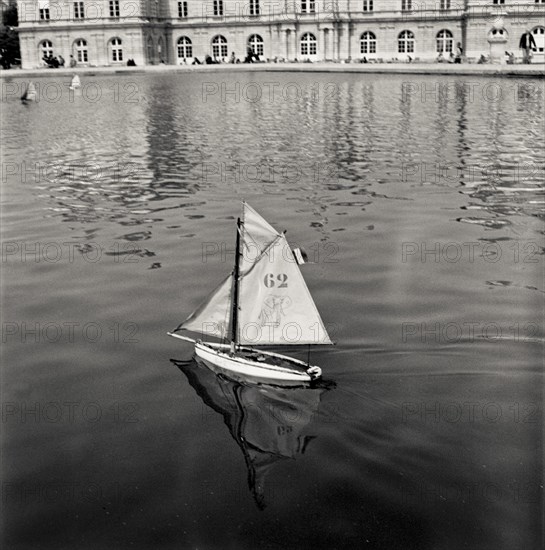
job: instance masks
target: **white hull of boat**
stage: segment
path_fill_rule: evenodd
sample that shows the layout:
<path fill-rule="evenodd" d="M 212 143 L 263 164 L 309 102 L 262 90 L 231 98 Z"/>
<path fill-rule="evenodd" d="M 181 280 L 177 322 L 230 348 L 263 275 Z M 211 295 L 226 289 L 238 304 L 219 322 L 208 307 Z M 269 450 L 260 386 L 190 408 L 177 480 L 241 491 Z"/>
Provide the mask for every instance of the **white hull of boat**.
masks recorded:
<path fill-rule="evenodd" d="M 321 378 L 321 368 L 314 366 L 309 366 L 304 362 L 281 354 L 243 347 L 239 348 L 239 352 L 234 355 L 230 355 L 230 345 L 197 341 L 195 345 L 195 354 L 207 363 L 220 368 L 227 373 L 233 373 L 240 377 L 253 379 L 265 382 L 284 384 L 288 383 L 295 384 L 303 384 L 313 382 Z M 191 339 L 169 332 L 171 336 L 190 341 Z M 255 359 L 247 356 L 255 354 Z M 280 361 L 283 365 L 273 364 Z"/>

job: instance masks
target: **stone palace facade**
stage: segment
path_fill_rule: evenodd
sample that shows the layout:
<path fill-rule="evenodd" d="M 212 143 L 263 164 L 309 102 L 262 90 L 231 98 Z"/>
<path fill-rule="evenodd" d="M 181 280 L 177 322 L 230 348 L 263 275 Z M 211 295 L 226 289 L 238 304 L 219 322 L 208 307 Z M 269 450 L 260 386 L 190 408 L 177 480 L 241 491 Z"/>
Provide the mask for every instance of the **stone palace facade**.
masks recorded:
<path fill-rule="evenodd" d="M 202 63 L 206 54 L 219 61 L 227 61 L 233 53 L 242 61 L 249 46 L 262 60 L 295 61 L 335 61 L 384 60 L 431 60 L 441 52 L 447 57 L 461 42 L 466 56 L 476 58 L 489 52 L 488 38 L 499 28 L 506 39 L 505 49 L 520 58 L 519 39 L 527 29 L 534 35 L 537 48 L 533 61 L 543 61 L 545 34 L 545 0 L 322 0 L 77 0 L 17 0 L 22 63 L 23 68 L 43 67 L 42 57 L 62 55 L 67 62 L 72 55 L 79 66 L 126 65 L 128 59 L 133 59 L 137 65 L 192 63 L 196 56 Z"/>

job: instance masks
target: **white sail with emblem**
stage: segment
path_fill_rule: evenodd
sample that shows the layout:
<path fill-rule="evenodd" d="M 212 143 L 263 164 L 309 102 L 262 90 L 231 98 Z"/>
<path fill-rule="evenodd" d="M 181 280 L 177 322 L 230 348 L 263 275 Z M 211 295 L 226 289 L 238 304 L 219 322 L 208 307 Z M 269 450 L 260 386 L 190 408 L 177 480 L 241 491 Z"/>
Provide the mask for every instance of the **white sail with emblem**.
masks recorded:
<path fill-rule="evenodd" d="M 285 236 L 279 233 L 250 207 L 245 204 L 243 226 L 241 232 L 241 267 L 239 284 L 238 315 L 238 343 L 248 345 L 275 345 L 332 344 Z"/>

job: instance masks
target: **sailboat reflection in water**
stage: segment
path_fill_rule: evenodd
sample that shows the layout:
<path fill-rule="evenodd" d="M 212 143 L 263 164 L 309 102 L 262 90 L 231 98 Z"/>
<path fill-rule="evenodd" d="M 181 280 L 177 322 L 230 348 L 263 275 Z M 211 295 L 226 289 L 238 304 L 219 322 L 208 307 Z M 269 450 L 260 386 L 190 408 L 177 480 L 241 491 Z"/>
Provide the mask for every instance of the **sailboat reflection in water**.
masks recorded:
<path fill-rule="evenodd" d="M 276 464 L 287 459 L 295 459 L 304 452 L 314 436 L 302 434 L 304 430 L 311 422 L 318 409 L 322 394 L 335 384 L 320 382 L 319 387 L 311 388 L 307 387 L 291 388 L 260 384 L 247 384 L 235 381 L 220 374 L 216 374 L 199 361 L 172 361 L 185 374 L 190 384 L 206 405 L 222 415 L 231 435 L 243 452 L 248 472 L 248 485 L 258 508 L 262 510 L 266 507 L 265 495 L 275 496 L 273 490 L 266 491 L 265 479 L 270 469 Z"/>
<path fill-rule="evenodd" d="M 304 263 L 300 252 L 291 250 L 284 233 L 279 233 L 263 218 L 247 204 L 243 202 L 243 216 L 237 222 L 235 263 L 233 271 L 209 296 L 202 305 L 174 330 L 169 335 L 195 343 L 195 353 L 213 368 L 233 375 L 242 376 L 276 384 L 293 385 L 315 381 L 321 379 L 322 369 L 291 357 L 254 348 L 257 346 L 275 346 L 332 344 L 299 268 L 299 263 Z M 197 340 L 177 333 L 184 330 L 218 338 L 221 343 Z"/>

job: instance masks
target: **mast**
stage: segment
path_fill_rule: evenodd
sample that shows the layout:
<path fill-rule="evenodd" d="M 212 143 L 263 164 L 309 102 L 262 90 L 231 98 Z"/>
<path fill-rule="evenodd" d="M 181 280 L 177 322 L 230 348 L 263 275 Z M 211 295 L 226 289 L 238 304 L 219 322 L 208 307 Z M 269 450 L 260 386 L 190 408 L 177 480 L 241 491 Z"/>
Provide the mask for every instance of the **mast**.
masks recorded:
<path fill-rule="evenodd" d="M 232 318 L 231 351 L 232 355 L 235 351 L 235 349 L 238 342 L 238 312 L 239 290 L 240 257 L 240 233 L 242 225 L 240 218 L 237 218 L 237 225 L 236 246 L 235 255 L 235 262 L 233 280 L 233 289 L 232 312 Z"/>

